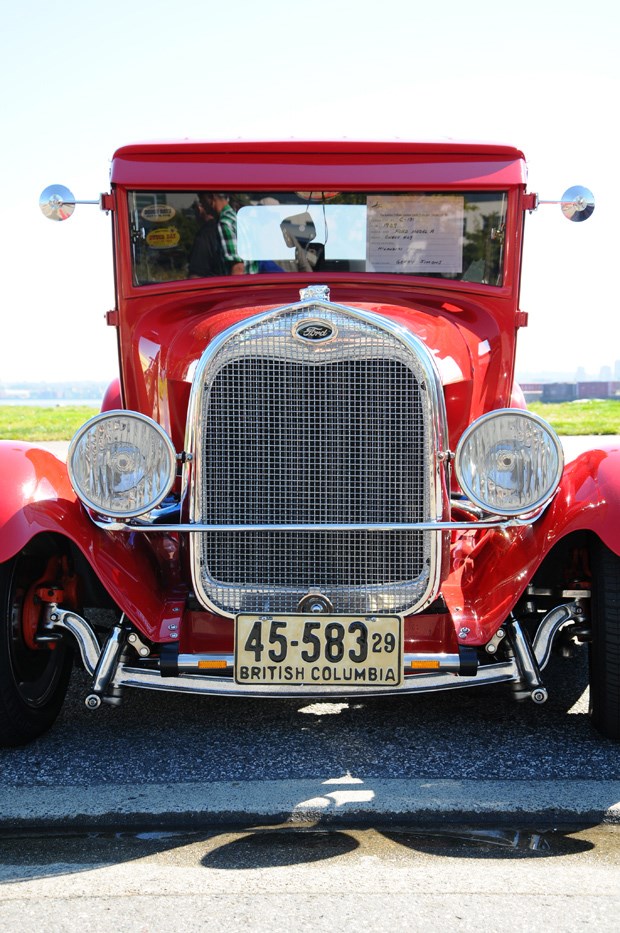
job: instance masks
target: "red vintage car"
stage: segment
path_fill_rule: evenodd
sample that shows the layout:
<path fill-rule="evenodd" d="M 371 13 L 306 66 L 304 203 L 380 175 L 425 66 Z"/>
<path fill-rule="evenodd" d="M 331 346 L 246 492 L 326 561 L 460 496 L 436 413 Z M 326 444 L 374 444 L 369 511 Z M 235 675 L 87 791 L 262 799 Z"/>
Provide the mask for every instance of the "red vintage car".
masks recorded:
<path fill-rule="evenodd" d="M 512 146 L 459 143 L 184 142 L 125 146 L 113 155 L 110 190 L 99 203 L 112 216 L 117 301 L 107 323 L 117 330 L 120 372 L 99 414 L 76 432 L 65 463 L 33 445 L 1 441 L 0 560 L 0 741 L 7 746 L 27 742 L 52 725 L 63 702 L 74 654 L 91 677 L 86 706 L 119 702 L 125 688 L 256 697 L 369 697 L 505 683 L 518 698 L 546 701 L 543 671 L 552 651 L 589 642 L 591 713 L 595 727 L 609 738 L 620 738 L 620 452 L 600 447 L 566 463 L 554 429 L 522 406 L 513 394 L 516 338 L 527 317 L 518 307 L 524 218 L 538 203 L 527 191 L 524 155 Z M 44 212 L 55 220 L 70 216 L 76 203 L 68 190 L 54 187 L 42 195 Z M 566 216 L 584 220 L 594 209 L 589 191 L 569 191 L 561 203 Z"/>

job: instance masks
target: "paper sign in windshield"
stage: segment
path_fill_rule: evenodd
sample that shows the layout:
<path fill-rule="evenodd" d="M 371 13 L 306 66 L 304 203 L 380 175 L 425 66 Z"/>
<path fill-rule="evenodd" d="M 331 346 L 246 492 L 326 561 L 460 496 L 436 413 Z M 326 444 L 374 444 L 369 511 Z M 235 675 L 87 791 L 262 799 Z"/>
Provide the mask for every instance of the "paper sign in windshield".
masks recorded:
<path fill-rule="evenodd" d="M 152 204 L 143 208 L 141 212 L 141 217 L 148 222 L 165 222 L 170 220 L 176 215 L 176 210 L 173 206 L 165 204 Z"/>
<path fill-rule="evenodd" d="M 156 249 L 168 249 L 176 247 L 180 241 L 180 234 L 178 230 L 175 226 L 170 226 L 163 228 L 158 228 L 149 232 L 146 237 L 146 241 L 149 247 Z"/>
<path fill-rule="evenodd" d="M 464 197 L 456 195 L 421 195 L 405 196 L 377 195 L 368 197 L 367 216 L 367 269 L 377 272 L 422 274 L 429 273 L 461 273 L 464 214 Z"/>

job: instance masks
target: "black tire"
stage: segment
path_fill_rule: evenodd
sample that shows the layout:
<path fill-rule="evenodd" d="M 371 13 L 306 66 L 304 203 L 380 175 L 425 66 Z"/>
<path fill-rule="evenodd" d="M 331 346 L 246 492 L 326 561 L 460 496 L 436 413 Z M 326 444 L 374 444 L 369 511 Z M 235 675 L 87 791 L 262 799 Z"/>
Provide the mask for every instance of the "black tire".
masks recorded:
<path fill-rule="evenodd" d="M 592 552 L 592 642 L 590 648 L 590 714 L 594 727 L 608 739 L 620 740 L 620 557 L 600 543 Z"/>
<path fill-rule="evenodd" d="M 30 545 L 10 561 L 0 566 L 0 747 L 11 747 L 21 745 L 33 740 L 52 726 L 60 712 L 66 693 L 72 666 L 72 651 L 63 643 L 57 643 L 54 649 L 33 650 L 23 641 L 22 614 L 24 599 L 29 587 L 38 580 L 45 568 L 51 552 L 40 545 Z"/>

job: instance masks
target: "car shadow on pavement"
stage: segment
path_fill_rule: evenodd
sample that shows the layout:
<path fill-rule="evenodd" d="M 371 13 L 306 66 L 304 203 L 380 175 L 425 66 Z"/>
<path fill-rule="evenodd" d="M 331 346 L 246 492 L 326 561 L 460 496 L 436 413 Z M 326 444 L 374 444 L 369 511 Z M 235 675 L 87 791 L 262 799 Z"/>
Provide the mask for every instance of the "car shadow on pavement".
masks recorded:
<path fill-rule="evenodd" d="M 365 849 L 379 854 L 383 859 L 403 858 L 403 851 L 446 858 L 501 859 L 547 858 L 579 855 L 596 849 L 596 834 L 585 829 L 566 831 L 553 830 L 543 831 L 468 826 L 413 830 L 366 826 L 359 828 L 288 827 L 284 826 L 235 828 L 199 833 L 181 831 L 6 835 L 0 838 L 0 886 L 46 878 L 83 873 L 139 860 L 167 857 L 177 861 L 178 850 L 188 849 L 183 861 L 206 869 L 227 871 L 278 868 L 346 858 L 356 852 L 363 855 Z"/>

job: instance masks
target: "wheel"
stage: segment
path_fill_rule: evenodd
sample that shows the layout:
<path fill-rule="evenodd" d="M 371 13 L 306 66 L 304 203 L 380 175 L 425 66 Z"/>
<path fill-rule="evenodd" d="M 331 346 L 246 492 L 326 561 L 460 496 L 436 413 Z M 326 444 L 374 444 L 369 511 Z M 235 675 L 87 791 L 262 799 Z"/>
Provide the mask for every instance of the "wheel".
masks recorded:
<path fill-rule="evenodd" d="M 72 653 L 69 647 L 60 641 L 51 647 L 36 648 L 28 643 L 25 621 L 29 609 L 32 617 L 33 585 L 40 581 L 54 555 L 40 542 L 30 545 L 10 561 L 0 566 L 0 746 L 5 747 L 21 745 L 34 739 L 51 727 L 60 712 L 66 693 L 72 664 Z"/>
<path fill-rule="evenodd" d="M 590 648 L 590 713 L 593 724 L 600 733 L 611 739 L 620 740 L 620 557 L 601 544 L 593 551 L 592 576 L 592 642 Z"/>

